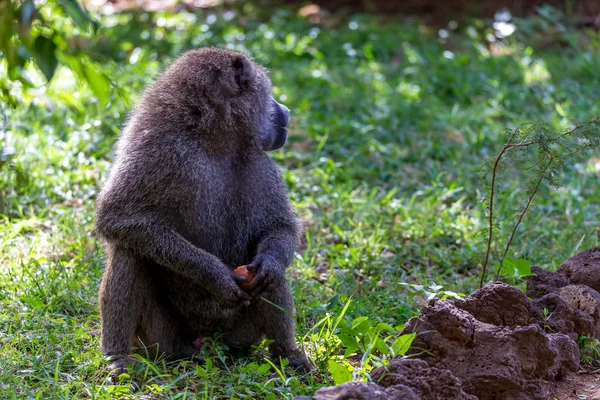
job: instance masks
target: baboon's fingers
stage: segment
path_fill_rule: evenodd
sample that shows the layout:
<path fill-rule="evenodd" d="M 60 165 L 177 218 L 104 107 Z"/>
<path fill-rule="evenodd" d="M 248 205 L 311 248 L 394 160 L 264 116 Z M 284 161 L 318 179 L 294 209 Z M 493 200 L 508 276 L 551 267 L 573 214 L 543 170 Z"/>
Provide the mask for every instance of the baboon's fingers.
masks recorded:
<path fill-rule="evenodd" d="M 268 280 L 270 274 L 269 273 L 268 269 L 263 267 L 263 268 L 258 269 L 258 271 L 256 275 L 251 282 L 248 287 L 248 291 L 252 294 L 254 294 L 255 290 L 258 286 L 262 286 L 264 281 Z"/>
<path fill-rule="evenodd" d="M 237 281 L 238 282 L 246 282 L 247 280 L 248 279 L 244 276 L 232 274 L 233 279 Z"/>
<path fill-rule="evenodd" d="M 235 283 L 235 286 L 231 286 L 228 291 L 227 291 L 215 296 L 216 299 L 224 306 L 230 308 L 234 308 L 242 304 L 249 303 L 250 297 L 247 293 L 243 291 Z"/>
<path fill-rule="evenodd" d="M 235 300 L 236 305 L 241 303 L 246 305 L 249 304 L 249 301 L 251 298 L 249 294 L 237 287 L 237 289 L 235 293 L 236 298 L 236 302 Z"/>
<path fill-rule="evenodd" d="M 250 299 L 250 295 L 247 293 L 243 291 L 240 291 L 237 295 L 238 300 L 242 300 L 243 301 L 248 300 Z"/>
<path fill-rule="evenodd" d="M 263 254 L 258 254 L 251 263 L 248 264 L 246 268 L 247 268 L 248 271 L 254 271 L 258 269 L 262 264 L 263 258 Z"/>
<path fill-rule="evenodd" d="M 266 289 L 272 284 L 273 280 L 271 276 L 265 274 L 264 278 L 260 280 L 257 284 L 254 285 L 254 287 L 249 287 L 249 293 L 254 297 L 258 296 L 258 295 Z M 256 278 L 254 279 L 252 283 L 255 283 L 258 276 L 257 274 L 257 278 Z"/>

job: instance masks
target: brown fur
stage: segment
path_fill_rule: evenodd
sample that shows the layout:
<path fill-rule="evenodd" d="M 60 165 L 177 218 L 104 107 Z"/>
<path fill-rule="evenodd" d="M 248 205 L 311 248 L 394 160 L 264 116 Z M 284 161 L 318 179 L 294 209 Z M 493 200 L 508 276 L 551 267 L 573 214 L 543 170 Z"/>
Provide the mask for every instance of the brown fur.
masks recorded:
<path fill-rule="evenodd" d="M 97 201 L 96 228 L 105 241 L 108 260 L 100 290 L 101 344 L 104 355 L 128 359 L 134 340 L 149 346 L 157 345 L 161 353 L 182 357 L 195 353 L 194 341 L 199 337 L 210 335 L 218 328 L 224 332 L 225 343 L 233 348 L 247 348 L 265 337 L 274 340 L 270 348 L 271 356 L 289 358 L 291 366 L 310 369 L 307 359 L 296 346 L 293 298 L 285 282 L 285 270 L 291 263 L 299 241 L 300 226 L 287 195 L 284 183 L 277 168 L 261 147 L 265 132 L 269 132 L 272 116 L 270 82 L 264 70 L 242 53 L 212 48 L 204 48 L 185 52 L 146 91 L 131 115 L 117 144 L 114 165 Z M 234 267 L 251 263 L 263 280 L 254 290 L 265 289 L 247 306 L 249 296 L 240 289 L 232 274 Z M 286 313 L 263 301 L 262 297 L 282 307 Z"/>

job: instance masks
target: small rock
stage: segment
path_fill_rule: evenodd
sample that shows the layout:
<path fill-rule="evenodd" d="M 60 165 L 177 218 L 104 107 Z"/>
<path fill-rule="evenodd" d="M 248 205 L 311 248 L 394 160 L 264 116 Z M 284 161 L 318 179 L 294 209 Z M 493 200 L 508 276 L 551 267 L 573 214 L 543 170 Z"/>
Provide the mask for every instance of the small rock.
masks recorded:
<path fill-rule="evenodd" d="M 552 380 L 561 380 L 567 373 L 578 370 L 580 365 L 580 357 L 579 348 L 576 342 L 571 339 L 567 336 L 562 334 L 552 334 L 548 335 L 551 347 L 556 350 L 556 360 L 555 364 L 557 368 L 553 373 Z"/>
<path fill-rule="evenodd" d="M 457 309 L 451 302 L 434 299 L 429 302 L 423 309 L 420 316 L 411 318 L 406 324 L 403 333 L 422 332 L 427 332 L 424 334 L 431 334 L 435 332 L 444 332 L 444 339 L 455 342 L 460 345 L 469 345 L 474 336 L 476 320 L 471 314 L 464 310 Z"/>
<path fill-rule="evenodd" d="M 588 333 L 580 332 L 581 334 L 590 335 L 600 338 L 600 293 L 588 286 L 579 284 L 580 285 L 569 285 L 562 288 L 558 291 L 558 294 L 569 306 L 582 312 L 589 316 L 593 322 L 593 327 L 592 331 Z"/>
<path fill-rule="evenodd" d="M 513 328 L 520 326 L 525 326 L 534 323 L 537 319 L 536 314 L 530 302 L 525 294 L 517 288 L 501 282 L 498 282 L 485 286 L 464 300 L 459 300 L 454 303 L 457 307 L 467 311 L 471 314 L 479 321 L 500 326 L 507 326 Z"/>
<path fill-rule="evenodd" d="M 531 269 L 533 275 L 527 277 L 526 280 L 527 284 L 526 291 L 527 296 L 534 299 L 539 298 L 547 294 L 557 292 L 558 289 L 569 284 L 566 277 L 561 273 L 555 273 L 548 271 L 534 265 Z"/>
<path fill-rule="evenodd" d="M 590 287 L 597 291 L 600 291 L 600 246 L 598 246 L 581 252 L 565 261 L 559 268 L 559 272 L 563 273 L 571 284 L 582 284 Z"/>
<path fill-rule="evenodd" d="M 421 400 L 409 387 L 403 387 L 399 386 L 394 388 L 386 389 L 376 384 L 363 382 L 349 382 L 338 386 L 328 387 L 319 389 L 311 398 L 304 397 L 294 399 L 297 400 L 309 399 L 314 400 Z"/>
<path fill-rule="evenodd" d="M 548 333 L 556 332 L 565 334 L 575 340 L 581 335 L 592 335 L 595 330 L 595 323 L 593 318 L 587 314 L 570 305 L 556 293 L 549 293 L 537 299 L 532 300 L 532 304 L 537 313 L 539 320 L 538 325 Z"/>
<path fill-rule="evenodd" d="M 461 400 L 477 400 L 475 396 L 471 396 L 463 391 L 461 381 L 452 374 L 449 370 L 445 370 L 429 366 L 428 363 L 422 360 L 411 358 L 396 358 L 391 363 L 384 367 L 377 368 L 372 372 L 371 377 L 373 381 L 386 388 L 390 388 L 409 387 L 421 400 L 440 400 L 444 399 Z"/>

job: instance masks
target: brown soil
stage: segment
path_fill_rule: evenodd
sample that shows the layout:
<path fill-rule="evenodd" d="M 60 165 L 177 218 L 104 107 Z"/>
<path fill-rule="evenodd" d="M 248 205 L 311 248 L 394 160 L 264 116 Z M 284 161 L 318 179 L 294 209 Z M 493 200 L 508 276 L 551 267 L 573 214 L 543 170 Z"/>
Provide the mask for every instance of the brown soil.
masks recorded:
<path fill-rule="evenodd" d="M 596 400 L 600 399 L 600 374 L 594 373 L 583 372 L 581 373 L 568 375 L 560 382 L 556 384 L 553 389 L 555 398 L 559 400 Z"/>
<path fill-rule="evenodd" d="M 534 276 L 528 278 L 527 295 L 515 287 L 499 282 L 486 286 L 464 300 L 453 302 L 433 299 L 424 307 L 419 316 L 409 320 L 402 333 L 418 332 L 409 352 L 410 358 L 397 358 L 384 368 L 376 368 L 371 375 L 373 383 L 356 382 L 319 390 L 311 397 L 301 398 L 316 400 L 370 399 L 381 400 L 411 399 L 432 400 L 450 399 L 481 400 L 600 400 L 600 373 L 587 371 L 581 366 L 579 348 L 575 341 L 579 336 L 600 337 L 600 247 L 587 250 L 565 261 L 555 274 L 533 267 Z"/>
<path fill-rule="evenodd" d="M 455 304 L 448 301 L 434 300 L 427 304 L 419 317 L 411 319 L 406 325 L 404 333 L 419 332 L 409 352 L 427 361 L 429 365 L 449 370 L 461 380 L 466 391 L 482 400 L 519 399 L 547 400 L 552 398 L 553 390 L 551 383 L 559 381 L 565 376 L 578 370 L 580 361 L 578 346 L 568 335 L 561 333 L 547 333 L 542 326 L 542 322 L 524 293 L 504 283 L 498 283 L 486 286 L 471 296 L 466 301 Z"/>

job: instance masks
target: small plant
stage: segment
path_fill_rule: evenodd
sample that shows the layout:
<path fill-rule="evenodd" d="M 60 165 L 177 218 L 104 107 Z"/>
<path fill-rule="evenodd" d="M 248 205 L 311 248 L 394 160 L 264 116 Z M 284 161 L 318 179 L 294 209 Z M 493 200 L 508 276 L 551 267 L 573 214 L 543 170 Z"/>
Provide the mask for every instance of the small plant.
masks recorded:
<path fill-rule="evenodd" d="M 585 336 L 580 336 L 577 340 L 578 345 L 580 350 L 581 362 L 585 365 L 592 367 L 600 367 L 600 340 L 592 338 Z"/>
<path fill-rule="evenodd" d="M 543 322 L 543 327 L 546 332 L 551 332 L 552 330 L 551 326 L 548 323 L 548 322 L 552 315 L 552 311 L 551 313 L 545 306 L 544 309 L 542 311 L 541 315 Z"/>
<path fill-rule="evenodd" d="M 525 259 L 520 259 L 514 260 L 510 258 L 506 257 L 502 260 L 501 273 L 505 276 L 514 280 L 517 281 L 523 278 L 531 275 L 531 262 Z"/>
<path fill-rule="evenodd" d="M 349 307 L 353 303 L 350 297 L 337 316 L 330 312 L 313 326 L 310 332 L 301 341 L 320 345 L 312 350 L 317 358 L 317 362 L 329 371 L 335 384 L 340 384 L 356 379 L 366 378 L 362 373 L 370 371 L 374 366 L 385 365 L 390 359 L 405 355 L 416 336 L 416 333 L 397 335 L 402 327 L 393 327 L 386 323 L 373 321 L 368 316 L 361 316 L 351 320 L 345 317 Z M 331 303 L 338 303 L 335 298 Z"/>
<path fill-rule="evenodd" d="M 555 187 L 560 186 L 555 179 L 560 168 L 566 166 L 566 160 L 587 150 L 594 149 L 600 145 L 600 115 L 592 120 L 559 134 L 554 133 L 547 125 L 540 123 L 522 125 L 510 133 L 509 139 L 495 159 L 491 160 L 489 169 L 484 169 L 483 176 L 487 179 L 491 175 L 491 181 L 488 188 L 487 208 L 488 216 L 488 229 L 487 248 L 481 274 L 480 288 L 484 283 L 490 258 L 494 244 L 494 232 L 498 227 L 494 206 L 494 201 L 500 191 L 500 171 L 509 169 L 513 166 L 520 166 L 524 161 L 531 164 L 523 170 L 528 174 L 526 178 L 525 196 L 515 224 L 497 262 L 496 280 L 498 279 L 503 266 L 516 265 L 513 261 L 508 261 L 507 255 L 516 233 L 525 216 L 532 206 L 533 199 L 540 189 L 542 182 L 546 182 Z M 521 269 L 517 266 L 518 273 L 528 274 L 526 264 L 522 264 Z"/>
<path fill-rule="evenodd" d="M 408 287 L 412 291 L 412 295 L 408 296 L 412 298 L 416 294 L 422 294 L 425 296 L 425 300 L 428 301 L 437 298 L 441 300 L 444 300 L 448 298 L 459 299 L 466 297 L 464 293 L 457 293 L 452 291 L 444 290 L 442 285 L 439 285 L 434 282 L 431 282 L 426 286 L 419 284 L 413 284 L 402 282 L 400 282 L 400 285 Z"/>

